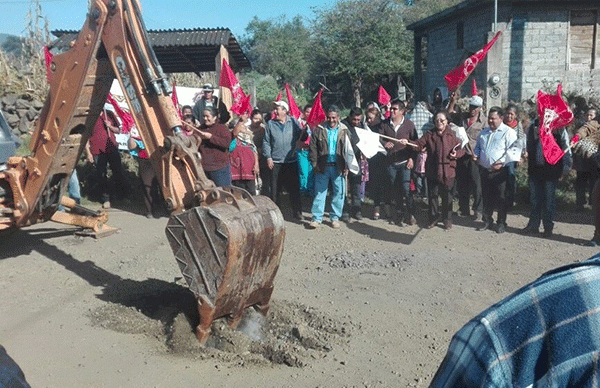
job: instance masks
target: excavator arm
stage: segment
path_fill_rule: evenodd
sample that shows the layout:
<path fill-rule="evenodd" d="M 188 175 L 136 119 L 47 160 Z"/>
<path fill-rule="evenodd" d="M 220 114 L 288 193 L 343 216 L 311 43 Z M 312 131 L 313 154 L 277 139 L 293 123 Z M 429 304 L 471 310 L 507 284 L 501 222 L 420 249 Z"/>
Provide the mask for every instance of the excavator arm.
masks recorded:
<path fill-rule="evenodd" d="M 66 52 L 55 55 L 51 64 L 50 91 L 30 142 L 31 156 L 9 158 L 6 169 L 0 172 L 0 231 L 50 220 L 67 188 L 69 178 L 91 134 L 115 78 L 119 81 L 160 183 L 167 207 L 171 214 L 166 233 L 184 277 L 198 300 L 200 322 L 197 328 L 197 337 L 202 343 L 206 340 L 212 320 L 227 315 L 235 326 L 246 307 L 254 306 L 266 314 L 282 250 L 285 233 L 282 215 L 273 202 L 264 197 L 253 197 L 242 189 L 219 189 L 207 178 L 201 165 L 198 139 L 181 135 L 181 122 L 170 97 L 171 89 L 150 45 L 141 14 L 139 1 L 134 0 L 92 0 L 86 21 L 77 38 Z"/>

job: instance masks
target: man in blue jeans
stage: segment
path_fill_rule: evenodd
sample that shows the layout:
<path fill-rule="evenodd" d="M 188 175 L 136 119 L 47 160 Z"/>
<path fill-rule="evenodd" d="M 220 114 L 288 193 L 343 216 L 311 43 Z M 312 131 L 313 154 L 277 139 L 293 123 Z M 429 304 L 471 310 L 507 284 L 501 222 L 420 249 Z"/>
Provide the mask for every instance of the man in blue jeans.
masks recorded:
<path fill-rule="evenodd" d="M 322 221 L 325 207 L 330 182 L 333 188 L 331 200 L 332 213 L 330 213 L 331 227 L 335 229 L 340 228 L 339 220 L 342 214 L 345 198 L 345 178 L 347 171 L 344 155 L 344 146 L 348 128 L 340 122 L 339 109 L 331 105 L 327 111 L 327 119 L 325 127 L 319 126 L 315 129 L 312 135 L 309 148 L 309 155 L 315 174 L 315 195 L 312 207 L 312 220 L 307 226 L 312 229 L 318 228 Z"/>
<path fill-rule="evenodd" d="M 528 224 L 522 231 L 523 234 L 535 235 L 539 233 L 540 221 L 543 225 L 544 229 L 542 236 L 548 238 L 552 237 L 554 224 L 553 220 L 555 211 L 555 194 L 558 181 L 569 172 L 571 164 L 571 155 L 570 150 L 554 165 L 548 163 L 544 156 L 541 141 L 539 135 L 539 120 L 536 120 L 530 127 L 527 132 L 527 142 L 528 168 L 531 210 Z M 551 132 L 561 149 L 568 149 L 569 139 L 566 129 Z"/>

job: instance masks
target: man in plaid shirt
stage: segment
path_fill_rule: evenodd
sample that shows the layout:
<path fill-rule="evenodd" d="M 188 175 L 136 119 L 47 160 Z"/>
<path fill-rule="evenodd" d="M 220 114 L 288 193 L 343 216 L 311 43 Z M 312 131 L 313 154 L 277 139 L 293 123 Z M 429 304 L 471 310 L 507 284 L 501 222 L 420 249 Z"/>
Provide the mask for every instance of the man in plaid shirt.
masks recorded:
<path fill-rule="evenodd" d="M 441 387 L 598 387 L 600 383 L 599 361 L 600 357 L 600 254 L 586 261 L 559 268 L 549 272 L 474 318 L 455 334 L 445 357 L 430 386 L 435 388 Z"/>

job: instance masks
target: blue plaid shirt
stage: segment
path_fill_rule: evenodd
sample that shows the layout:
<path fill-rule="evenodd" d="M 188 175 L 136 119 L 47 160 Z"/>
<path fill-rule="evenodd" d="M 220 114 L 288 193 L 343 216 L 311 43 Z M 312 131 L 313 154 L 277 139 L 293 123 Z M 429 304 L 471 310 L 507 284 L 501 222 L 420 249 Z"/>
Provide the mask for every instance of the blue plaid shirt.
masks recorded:
<path fill-rule="evenodd" d="M 598 387 L 600 383 L 599 363 L 600 355 L 600 254 L 584 262 L 574 264 L 551 271 L 475 317 L 454 335 L 445 358 L 429 387 L 455 387 Z"/>

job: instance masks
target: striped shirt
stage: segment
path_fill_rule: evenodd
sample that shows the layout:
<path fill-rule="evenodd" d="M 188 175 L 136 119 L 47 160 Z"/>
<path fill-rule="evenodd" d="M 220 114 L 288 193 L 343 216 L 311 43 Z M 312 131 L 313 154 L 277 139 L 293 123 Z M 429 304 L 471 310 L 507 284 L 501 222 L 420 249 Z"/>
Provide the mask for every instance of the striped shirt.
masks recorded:
<path fill-rule="evenodd" d="M 600 383 L 598 364 L 600 356 L 600 253 L 586 261 L 559 268 L 551 271 L 475 317 L 454 335 L 446 355 L 430 386 L 434 388 L 451 387 L 598 387 Z"/>

